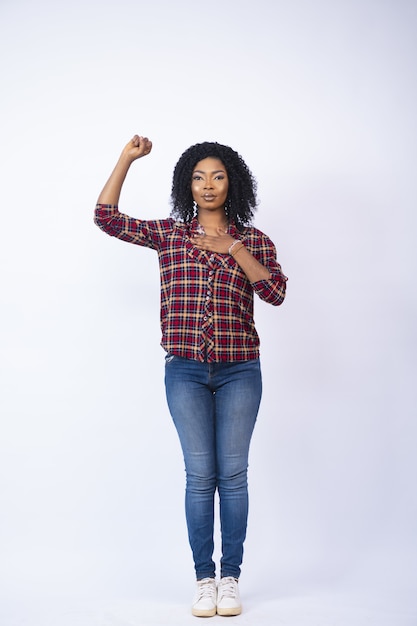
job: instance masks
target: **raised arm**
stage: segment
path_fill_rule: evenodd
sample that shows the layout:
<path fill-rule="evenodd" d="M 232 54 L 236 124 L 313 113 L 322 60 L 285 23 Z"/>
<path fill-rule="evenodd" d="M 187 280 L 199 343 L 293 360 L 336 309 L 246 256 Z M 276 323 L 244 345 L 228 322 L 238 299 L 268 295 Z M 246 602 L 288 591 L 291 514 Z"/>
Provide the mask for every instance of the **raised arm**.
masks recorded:
<path fill-rule="evenodd" d="M 152 148 L 152 142 L 146 137 L 135 135 L 124 148 L 118 160 L 114 169 L 102 190 L 96 203 L 101 204 L 118 205 L 121 191 L 124 181 L 131 164 L 137 159 L 149 154 Z"/>

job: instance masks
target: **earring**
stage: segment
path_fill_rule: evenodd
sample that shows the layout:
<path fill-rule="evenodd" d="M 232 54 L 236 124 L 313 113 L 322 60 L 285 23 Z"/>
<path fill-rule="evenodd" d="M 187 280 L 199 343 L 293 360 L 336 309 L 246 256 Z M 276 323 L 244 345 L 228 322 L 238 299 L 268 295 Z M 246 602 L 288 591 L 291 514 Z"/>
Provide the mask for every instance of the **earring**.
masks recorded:
<path fill-rule="evenodd" d="M 196 201 L 193 201 L 193 215 L 196 216 L 197 216 L 198 210 L 198 206 Z"/>

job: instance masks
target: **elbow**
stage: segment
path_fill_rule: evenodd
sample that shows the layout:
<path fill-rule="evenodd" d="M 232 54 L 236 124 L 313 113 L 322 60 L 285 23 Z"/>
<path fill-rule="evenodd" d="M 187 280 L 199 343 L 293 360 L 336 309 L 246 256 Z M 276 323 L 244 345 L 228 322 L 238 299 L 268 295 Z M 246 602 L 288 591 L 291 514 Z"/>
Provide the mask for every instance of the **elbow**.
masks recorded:
<path fill-rule="evenodd" d="M 264 298 L 263 297 L 264 301 L 273 306 L 279 306 L 284 302 L 285 298 L 285 291 L 279 290 L 278 292 L 269 294 L 268 297 Z"/>
<path fill-rule="evenodd" d="M 284 302 L 286 294 L 286 279 L 285 281 L 281 283 L 279 288 L 277 291 L 276 295 L 275 306 L 279 306 Z"/>
<path fill-rule="evenodd" d="M 278 306 L 282 305 L 285 299 L 285 294 L 281 296 L 280 297 L 275 299 L 271 304 L 274 306 Z"/>
<path fill-rule="evenodd" d="M 96 226 L 101 227 L 101 222 L 99 214 L 99 205 L 96 205 L 93 215 L 93 221 Z"/>
<path fill-rule="evenodd" d="M 271 291 L 271 296 L 272 296 L 270 301 L 273 306 L 279 306 L 285 301 L 286 291 L 287 277 L 283 275 L 275 282 L 274 287 Z"/>
<path fill-rule="evenodd" d="M 104 230 L 104 227 L 102 222 L 98 216 L 96 215 L 98 214 L 94 214 L 93 221 L 94 223 L 100 230 Z"/>
<path fill-rule="evenodd" d="M 264 281 L 254 286 L 255 290 L 260 298 L 262 300 L 271 305 L 276 306 L 280 306 L 283 302 L 285 298 L 286 290 L 286 281 L 282 280 L 276 281 Z"/>
<path fill-rule="evenodd" d="M 102 230 L 102 231 L 107 232 L 108 228 L 107 227 L 108 222 L 108 218 L 100 213 L 100 208 L 102 208 L 98 205 L 97 205 L 94 212 L 93 217 L 93 221 L 96 226 Z"/>

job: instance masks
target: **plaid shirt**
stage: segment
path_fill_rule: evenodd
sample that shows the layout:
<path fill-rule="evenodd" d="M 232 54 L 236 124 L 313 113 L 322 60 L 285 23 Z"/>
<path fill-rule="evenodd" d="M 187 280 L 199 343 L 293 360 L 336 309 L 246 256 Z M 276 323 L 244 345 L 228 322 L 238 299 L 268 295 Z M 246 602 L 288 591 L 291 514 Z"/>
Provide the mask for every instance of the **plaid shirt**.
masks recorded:
<path fill-rule="evenodd" d="M 97 204 L 94 222 L 105 232 L 122 240 L 153 249 L 158 252 L 161 278 L 161 311 L 162 347 L 169 353 L 191 359 L 211 362 L 248 360 L 259 358 L 259 338 L 253 321 L 253 292 L 257 293 L 261 299 L 273 305 L 280 305 L 285 298 L 286 279 L 277 260 L 274 245 L 266 235 L 252 227 L 246 228 L 242 234 L 231 224 L 228 232 L 233 238 L 241 240 L 254 257 L 271 272 L 271 278 L 250 283 L 240 267 L 232 256 L 199 249 L 192 244 L 191 236 L 198 231 L 198 222 L 195 217 L 191 223 L 176 222 L 172 219 L 152 220 L 139 220 L 120 213 L 115 205 Z"/>

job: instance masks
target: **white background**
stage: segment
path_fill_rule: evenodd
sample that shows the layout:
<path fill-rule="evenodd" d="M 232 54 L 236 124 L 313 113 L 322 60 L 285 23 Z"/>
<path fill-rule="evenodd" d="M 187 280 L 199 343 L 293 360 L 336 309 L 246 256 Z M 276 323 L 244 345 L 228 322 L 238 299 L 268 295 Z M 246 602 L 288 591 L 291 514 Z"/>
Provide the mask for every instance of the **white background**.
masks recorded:
<path fill-rule="evenodd" d="M 182 151 L 197 141 L 216 140 L 238 149 L 257 177 L 261 204 L 255 225 L 272 236 L 289 283 L 287 301 L 278 309 L 256 301 L 256 320 L 262 343 L 264 397 L 250 456 L 251 512 L 241 585 L 244 607 L 239 624 L 416 626 L 417 622 L 416 508 L 416 288 L 416 114 L 417 2 L 410 0 L 226 0 L 221 3 L 157 0 L 38 2 L 2 0 L 0 7 L 1 110 L 1 262 L 0 617 L 1 626 L 140 626 L 196 623 L 189 613 L 194 578 L 183 513 L 184 470 L 179 445 L 165 403 L 159 325 L 158 261 L 155 253 L 108 238 L 92 224 L 95 200 L 126 141 L 137 131 L 154 141 L 153 154 L 133 165 L 122 196 L 121 209 L 137 217 L 167 217 L 173 167 Z"/>

